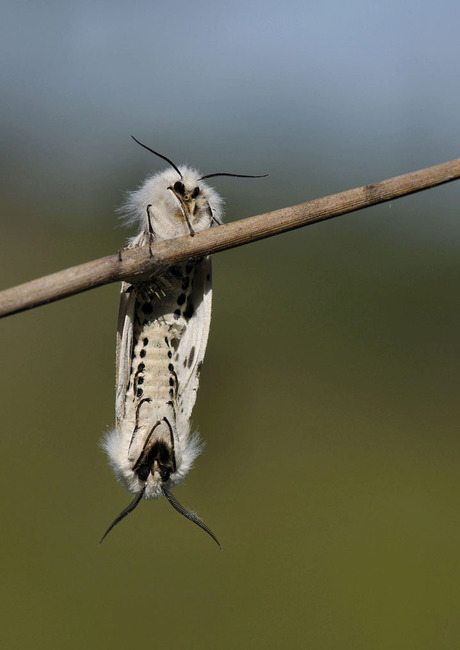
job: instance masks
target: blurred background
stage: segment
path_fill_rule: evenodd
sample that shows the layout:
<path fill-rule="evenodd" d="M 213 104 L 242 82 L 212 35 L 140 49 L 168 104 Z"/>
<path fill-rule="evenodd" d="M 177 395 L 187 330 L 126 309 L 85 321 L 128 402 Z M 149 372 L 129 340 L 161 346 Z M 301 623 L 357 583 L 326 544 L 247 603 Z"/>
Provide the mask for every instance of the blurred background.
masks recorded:
<path fill-rule="evenodd" d="M 214 256 L 214 319 L 193 422 L 206 442 L 206 450 L 175 496 L 196 511 L 221 539 L 222 552 L 203 532 L 176 514 L 166 501 L 145 502 L 98 547 L 101 534 L 131 498 L 114 479 L 98 444 L 114 420 L 114 350 L 119 286 L 113 285 L 5 319 L 0 323 L 2 500 L 1 573 L 2 646 L 6 648 L 123 648 L 145 644 L 175 648 L 452 648 L 460 646 L 460 498 L 459 388 L 460 186 L 455 183 Z M 130 133 L 179 164 L 187 162 L 204 172 L 271 173 L 262 180 L 214 179 L 214 186 L 225 197 L 227 222 L 449 161 L 459 156 L 459 3 L 452 1 L 324 2 L 125 2 L 7 1 L 2 3 L 0 35 L 1 139 L 1 284 L 4 288 L 117 251 L 130 233 L 119 225 L 115 211 L 124 194 L 164 164 L 130 140 Z"/>

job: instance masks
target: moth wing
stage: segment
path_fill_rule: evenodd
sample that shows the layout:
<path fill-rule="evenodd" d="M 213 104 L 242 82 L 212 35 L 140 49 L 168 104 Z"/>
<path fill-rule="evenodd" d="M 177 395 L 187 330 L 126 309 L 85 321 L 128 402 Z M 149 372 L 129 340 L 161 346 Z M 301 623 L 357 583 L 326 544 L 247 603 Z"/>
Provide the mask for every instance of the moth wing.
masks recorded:
<path fill-rule="evenodd" d="M 136 292 L 132 286 L 127 283 L 123 282 L 121 290 L 117 332 L 116 377 L 116 415 L 117 427 L 124 417 L 125 401 L 125 397 L 129 380 L 132 354 L 134 314 L 136 299 Z"/>
<path fill-rule="evenodd" d="M 196 399 L 199 383 L 200 372 L 206 349 L 210 327 L 212 299 L 212 263 L 210 257 L 204 257 L 196 266 L 194 272 L 191 299 L 194 309 L 194 313 L 190 318 L 180 341 L 176 354 L 177 361 L 176 370 L 179 388 L 178 395 L 178 424 L 183 424 L 184 429 L 188 431 L 188 425 Z M 178 426 L 180 432 L 182 427 Z"/>
<path fill-rule="evenodd" d="M 133 346 L 133 332 L 135 309 L 137 292 L 134 286 L 126 282 L 122 282 L 119 308 L 117 332 L 116 359 L 116 404 L 115 402 L 117 429 L 124 417 L 125 403 L 125 397 L 129 381 Z M 128 249 L 142 246 L 146 242 L 147 234 L 143 231 L 130 241 L 127 247 Z"/>

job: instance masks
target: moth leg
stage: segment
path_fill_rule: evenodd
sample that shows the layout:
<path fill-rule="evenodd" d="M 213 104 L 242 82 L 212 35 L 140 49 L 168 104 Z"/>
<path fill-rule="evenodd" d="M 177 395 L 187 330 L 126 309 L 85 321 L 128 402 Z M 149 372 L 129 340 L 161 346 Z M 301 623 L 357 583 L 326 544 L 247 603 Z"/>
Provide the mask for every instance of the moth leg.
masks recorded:
<path fill-rule="evenodd" d="M 153 253 L 151 247 L 153 243 L 154 239 L 154 231 L 152 225 L 150 210 L 152 206 L 149 203 L 147 206 L 147 217 L 148 227 L 149 247 L 149 251 L 151 259 L 153 257 Z"/>
<path fill-rule="evenodd" d="M 215 218 L 211 207 L 208 202 L 207 207 L 210 218 L 210 227 L 213 227 L 214 225 L 218 226 L 222 224 Z"/>
<path fill-rule="evenodd" d="M 122 253 L 127 250 L 129 249 L 129 247 L 125 247 L 118 250 L 118 258 L 119 262 L 122 262 Z"/>
<path fill-rule="evenodd" d="M 118 258 L 119 262 L 122 262 L 122 253 L 129 250 L 132 247 L 130 246 L 126 246 L 118 250 Z"/>
<path fill-rule="evenodd" d="M 160 283 L 156 281 L 153 279 L 151 279 L 149 285 L 148 290 L 146 294 L 151 297 L 156 297 L 156 298 L 161 300 L 162 298 L 166 297 L 166 293 L 164 289 L 161 287 Z"/>

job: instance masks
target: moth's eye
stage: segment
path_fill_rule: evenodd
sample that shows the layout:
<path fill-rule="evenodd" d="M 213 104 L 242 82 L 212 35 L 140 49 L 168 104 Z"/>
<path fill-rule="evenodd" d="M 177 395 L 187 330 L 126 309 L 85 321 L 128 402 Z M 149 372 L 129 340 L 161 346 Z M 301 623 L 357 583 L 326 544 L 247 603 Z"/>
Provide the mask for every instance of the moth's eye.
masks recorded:
<path fill-rule="evenodd" d="M 183 183 L 179 181 L 176 181 L 174 185 L 174 189 L 178 194 L 183 195 L 185 191 L 185 187 Z"/>
<path fill-rule="evenodd" d="M 194 199 L 199 195 L 200 191 L 199 186 L 195 187 L 191 195 L 191 198 Z"/>
<path fill-rule="evenodd" d="M 171 471 L 169 468 L 164 467 L 160 465 L 160 473 L 161 479 L 163 482 L 167 482 L 168 481 L 170 477 Z"/>
<path fill-rule="evenodd" d="M 146 482 L 151 470 L 151 468 L 146 464 L 142 464 L 135 472 L 137 475 L 140 481 L 145 482 Z"/>

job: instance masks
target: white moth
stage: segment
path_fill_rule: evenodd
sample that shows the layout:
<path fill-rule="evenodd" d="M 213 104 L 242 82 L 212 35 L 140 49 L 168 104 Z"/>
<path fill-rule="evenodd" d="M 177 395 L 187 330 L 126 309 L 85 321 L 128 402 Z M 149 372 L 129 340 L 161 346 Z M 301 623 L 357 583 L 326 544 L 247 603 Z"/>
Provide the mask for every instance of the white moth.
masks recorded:
<path fill-rule="evenodd" d="M 121 512 L 105 533 L 101 542 L 112 528 L 135 508 L 143 498 L 165 497 L 178 512 L 202 528 L 220 545 L 214 534 L 194 513 L 189 511 L 176 500 L 171 491 L 187 474 L 201 450 L 198 433 L 191 433 L 190 421 L 199 385 L 199 376 L 205 353 L 210 325 L 212 292 L 211 260 L 209 256 L 176 264 L 148 281 L 134 284 L 122 282 L 117 338 L 116 391 L 116 428 L 108 434 L 103 443 L 116 477 L 136 498 Z M 136 140 L 142 146 L 170 163 L 171 168 L 147 178 L 141 187 L 129 195 L 125 207 L 126 222 L 138 224 L 140 233 L 129 242 L 129 248 L 195 233 L 221 223 L 221 198 L 203 179 L 220 175 L 241 176 L 234 174 L 211 174 L 203 177 L 195 170 L 185 166 L 177 167 L 171 161 Z"/>

